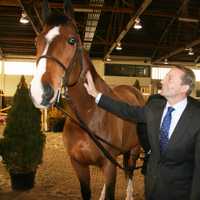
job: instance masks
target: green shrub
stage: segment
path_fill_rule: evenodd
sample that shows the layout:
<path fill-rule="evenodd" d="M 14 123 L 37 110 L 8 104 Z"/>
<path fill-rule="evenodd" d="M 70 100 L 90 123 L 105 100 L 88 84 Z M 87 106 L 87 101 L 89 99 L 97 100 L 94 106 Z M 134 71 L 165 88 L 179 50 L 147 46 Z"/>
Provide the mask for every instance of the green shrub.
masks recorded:
<path fill-rule="evenodd" d="M 3 161 L 9 171 L 13 173 L 27 173 L 36 170 L 38 165 L 42 162 L 43 150 L 44 145 L 45 141 L 45 135 L 41 131 L 41 113 L 39 109 L 35 108 L 29 95 L 29 91 L 23 75 L 17 88 L 16 92 L 14 96 L 13 103 L 12 107 L 8 114 L 7 123 L 4 132 L 4 137 L 0 141 L 0 146 L 1 152 L 3 159 Z"/>

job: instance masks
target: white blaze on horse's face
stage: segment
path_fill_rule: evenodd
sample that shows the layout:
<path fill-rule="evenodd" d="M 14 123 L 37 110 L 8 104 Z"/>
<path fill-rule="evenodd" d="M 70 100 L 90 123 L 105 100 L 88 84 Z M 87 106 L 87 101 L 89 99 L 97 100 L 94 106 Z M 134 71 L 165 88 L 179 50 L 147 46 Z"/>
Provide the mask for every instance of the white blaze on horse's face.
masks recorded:
<path fill-rule="evenodd" d="M 39 108 L 44 108 L 46 107 L 41 104 L 43 99 L 42 98 L 44 92 L 42 84 L 41 79 L 46 70 L 46 63 L 47 59 L 45 58 L 43 58 L 39 60 L 36 72 L 35 73 L 33 80 L 32 79 L 30 90 L 31 96 L 33 100 L 35 106 Z M 51 43 L 54 39 L 54 38 L 60 34 L 60 27 L 58 26 L 55 27 L 49 30 L 45 37 L 46 41 L 46 45 L 43 52 L 41 56 L 46 54 Z M 54 93 L 54 96 L 50 103 L 54 101 L 56 97 L 56 95 L 58 94 Z"/>

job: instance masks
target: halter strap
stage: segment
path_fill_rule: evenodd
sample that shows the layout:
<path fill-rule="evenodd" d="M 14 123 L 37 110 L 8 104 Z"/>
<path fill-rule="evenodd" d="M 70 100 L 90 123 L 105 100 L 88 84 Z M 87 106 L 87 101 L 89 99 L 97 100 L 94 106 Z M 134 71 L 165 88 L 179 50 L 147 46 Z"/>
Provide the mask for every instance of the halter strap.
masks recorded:
<path fill-rule="evenodd" d="M 36 63 L 38 66 L 39 61 L 44 58 L 53 60 L 56 63 L 64 70 L 65 74 L 63 83 L 64 83 L 63 87 L 71 87 L 75 85 L 76 83 L 77 85 L 78 79 L 73 82 L 74 83 L 68 84 L 68 83 L 70 75 L 71 72 L 73 68 L 73 64 L 75 60 L 78 56 L 78 53 L 83 49 L 81 48 L 77 48 L 74 56 L 70 62 L 69 66 L 67 69 L 66 67 L 62 62 L 55 57 L 51 55 L 43 55 L 38 58 Z M 80 73 L 81 75 L 82 67 L 82 61 L 81 63 L 81 68 Z"/>

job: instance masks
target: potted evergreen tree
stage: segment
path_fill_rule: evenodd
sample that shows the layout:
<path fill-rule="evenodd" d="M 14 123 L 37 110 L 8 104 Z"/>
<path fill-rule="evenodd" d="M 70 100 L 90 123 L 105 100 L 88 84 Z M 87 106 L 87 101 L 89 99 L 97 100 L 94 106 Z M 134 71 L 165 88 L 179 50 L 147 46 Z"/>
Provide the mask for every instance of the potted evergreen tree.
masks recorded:
<path fill-rule="evenodd" d="M 4 135 L 0 142 L 1 149 L 1 153 L 3 158 L 3 162 L 10 173 L 12 189 L 21 190 L 31 189 L 34 185 L 34 180 L 36 172 L 37 166 L 41 163 L 43 154 L 43 148 L 45 141 L 45 135 L 41 131 L 41 113 L 39 109 L 35 108 L 29 95 L 29 90 L 25 80 L 24 76 L 22 76 L 19 84 L 18 84 L 16 92 L 13 99 L 13 104 L 11 109 L 8 114 L 7 123 L 3 133 Z"/>

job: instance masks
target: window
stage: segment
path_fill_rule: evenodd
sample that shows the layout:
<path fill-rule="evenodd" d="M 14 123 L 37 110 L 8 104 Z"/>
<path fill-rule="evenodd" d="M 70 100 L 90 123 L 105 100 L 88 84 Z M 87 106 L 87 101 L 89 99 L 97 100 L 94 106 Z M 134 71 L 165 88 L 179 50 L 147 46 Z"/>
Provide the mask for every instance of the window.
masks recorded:
<path fill-rule="evenodd" d="M 169 72 L 170 68 L 157 68 L 159 67 L 155 68 L 157 67 L 152 67 L 152 71 L 151 76 L 152 79 L 161 80 L 165 77 L 165 75 Z"/>
<path fill-rule="evenodd" d="M 110 76 L 120 76 L 137 77 L 150 77 L 150 66 L 141 65 L 137 65 L 119 64 L 105 64 L 105 75 Z"/>
<path fill-rule="evenodd" d="M 4 61 L 4 73 L 7 75 L 33 75 L 34 73 L 36 68 L 35 63 L 36 62 L 30 61 L 23 62 L 17 61 Z"/>

